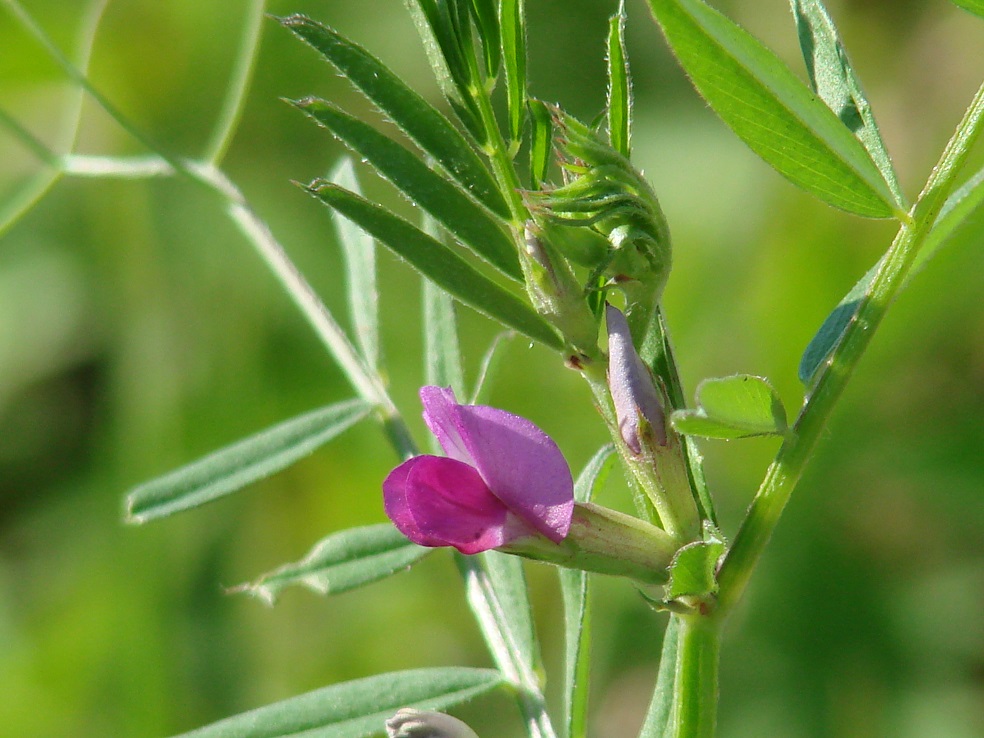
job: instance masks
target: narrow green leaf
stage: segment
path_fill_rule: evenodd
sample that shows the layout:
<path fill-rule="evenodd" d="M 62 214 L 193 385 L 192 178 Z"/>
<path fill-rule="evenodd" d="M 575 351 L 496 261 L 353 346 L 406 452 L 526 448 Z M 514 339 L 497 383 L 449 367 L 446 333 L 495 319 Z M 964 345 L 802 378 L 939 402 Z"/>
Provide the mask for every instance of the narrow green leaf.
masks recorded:
<path fill-rule="evenodd" d="M 530 161 L 530 180 L 534 189 L 542 189 L 547 180 L 552 150 L 553 120 L 550 108 L 540 100 L 530 99 L 529 104 L 530 115 L 532 126 Z"/>
<path fill-rule="evenodd" d="M 467 599 L 494 659 L 505 679 L 517 688 L 517 700 L 532 735 L 555 736 L 546 708 L 540 676 L 541 668 L 539 648 L 535 633 L 525 577 L 520 559 L 493 550 L 474 556 L 455 555 L 455 560 L 465 581 Z"/>
<path fill-rule="evenodd" d="M 412 670 L 383 674 L 322 688 L 225 719 L 174 738 L 285 738 L 289 736 L 311 738 L 367 738 L 383 734 L 385 721 L 401 708 L 406 707 L 428 710 L 441 710 L 467 701 L 501 686 L 503 682 L 501 674 L 495 670 L 457 667 Z"/>
<path fill-rule="evenodd" d="M 729 439 L 763 435 L 782 435 L 787 429 L 785 410 L 777 393 L 766 379 L 749 375 L 737 375 L 724 378 L 706 379 L 697 388 L 698 409 L 673 412 L 672 425 L 680 433 L 710 438 Z"/>
<path fill-rule="evenodd" d="M 463 303 L 551 348 L 562 350 L 564 344 L 550 326 L 523 300 L 486 277 L 448 248 L 411 224 L 379 206 L 324 180 L 317 180 L 306 188 L 308 192 L 358 224 L 381 243 L 403 258 L 422 274 Z"/>
<path fill-rule="evenodd" d="M 505 356 L 504 348 L 517 334 L 512 330 L 501 332 L 495 336 L 483 356 L 470 398 L 470 404 L 482 404 L 488 392 L 489 380 L 498 370 Z"/>
<path fill-rule="evenodd" d="M 514 245 L 497 218 L 405 148 L 367 124 L 342 111 L 332 104 L 314 97 L 293 103 L 333 133 L 337 137 L 373 165 L 378 172 L 429 213 L 460 241 L 505 274 L 516 279 L 521 279 L 521 272 Z"/>
<path fill-rule="evenodd" d="M 854 134 L 868 152 L 894 196 L 896 207 L 904 211 L 907 206 L 892 163 L 874 118 L 873 112 L 844 48 L 832 19 L 820 0 L 791 0 L 791 7 L 795 18 L 799 39 L 812 87 L 831 110 Z"/>
<path fill-rule="evenodd" d="M 374 240 L 358 226 L 337 213 L 333 213 L 334 224 L 342 250 L 346 271 L 346 282 L 349 305 L 355 336 L 355 342 L 367 364 L 374 372 L 380 369 L 380 356 L 378 306 L 379 299 L 376 283 L 376 250 Z M 345 156 L 330 173 L 328 179 L 334 183 L 357 194 L 361 192 L 351 159 Z"/>
<path fill-rule="evenodd" d="M 836 346 L 856 313 L 880 266 L 880 262 L 870 269 L 853 287 L 824 321 L 805 349 L 798 368 L 798 377 L 802 383 L 809 385 L 820 367 Z"/>
<path fill-rule="evenodd" d="M 292 585 L 303 586 L 321 595 L 337 594 L 366 585 L 407 569 L 414 563 L 434 550 L 413 544 L 390 524 L 380 524 L 342 531 L 324 538 L 301 560 L 283 566 L 262 576 L 254 582 L 232 587 L 231 592 L 244 592 L 260 599 L 270 605 L 274 604 L 282 590 Z"/>
<path fill-rule="evenodd" d="M 457 317 L 453 299 L 449 294 L 429 280 L 423 279 L 423 314 L 425 377 L 426 384 L 452 388 L 458 397 L 464 397 L 464 381 L 460 347 L 458 338 Z M 424 221 L 424 232 L 439 241 L 439 228 L 434 220 L 425 216 Z"/>
<path fill-rule="evenodd" d="M 367 415 L 371 407 L 361 400 L 352 400 L 332 405 L 298 416 L 224 448 L 183 467 L 134 488 L 126 497 L 126 522 L 139 524 L 202 505 L 229 494 L 285 468 L 316 450 Z"/>
<path fill-rule="evenodd" d="M 584 737 L 587 733 L 588 681 L 589 677 L 591 633 L 589 598 L 589 581 L 586 571 L 558 568 L 565 616 L 565 665 L 563 703 L 566 707 L 565 720 L 565 735 L 569 738 Z M 615 462 L 614 447 L 606 444 L 593 456 L 575 482 L 575 499 L 579 502 L 590 502 L 594 492 L 602 486 Z"/>
<path fill-rule="evenodd" d="M 650 6 L 683 68 L 715 112 L 751 149 L 792 182 L 834 206 L 862 216 L 881 218 L 895 215 L 894 197 L 864 147 L 829 109 L 774 54 L 751 35 L 700 0 L 649 0 Z"/>
<path fill-rule="evenodd" d="M 425 8 L 430 9 L 433 3 L 416 0 L 404 0 L 404 4 L 410 14 L 424 47 L 426 55 L 441 91 L 448 100 L 460 100 L 456 86 L 436 34 L 431 25 L 431 18 Z"/>
<path fill-rule="evenodd" d="M 962 8 L 980 17 L 984 18 L 984 0 L 952 0 L 953 3 Z"/>
<path fill-rule="evenodd" d="M 494 78 L 498 73 L 501 61 L 501 41 L 500 36 L 497 4 L 496 0 L 471 0 L 471 7 L 473 15 L 482 43 L 486 74 L 490 78 Z"/>
<path fill-rule="evenodd" d="M 470 70 L 456 33 L 455 24 L 452 19 L 448 0 L 405 0 L 424 41 L 432 65 L 448 99 L 463 102 L 469 101 Z"/>
<path fill-rule="evenodd" d="M 679 616 L 671 615 L 664 633 L 656 684 L 643 727 L 638 738 L 673 738 L 666 733 L 670 723 L 672 706 L 675 693 L 675 676 L 679 639 Z"/>
<path fill-rule="evenodd" d="M 624 31 L 626 20 L 624 0 L 621 0 L 618 12 L 610 18 L 608 41 L 608 93 L 607 108 L 609 139 L 613 148 L 628 159 L 630 155 L 632 92 L 630 70 L 625 49 Z"/>
<path fill-rule="evenodd" d="M 346 39 L 334 30 L 301 15 L 296 15 L 280 20 L 284 25 L 319 52 L 375 104 L 416 144 L 431 157 L 467 191 L 488 208 L 502 217 L 509 217 L 509 210 L 490 172 L 463 135 L 438 111 L 407 85 L 387 67 L 363 48 Z"/>
<path fill-rule="evenodd" d="M 505 72 L 510 138 L 517 147 L 522 135 L 527 105 L 527 58 L 525 13 L 524 0 L 501 0 L 499 8 L 503 63 Z"/>
<path fill-rule="evenodd" d="M 880 260 L 856 283 L 824 321 L 805 349 L 798 368 L 798 375 L 801 382 L 809 386 L 822 364 L 834 349 L 858 310 L 881 264 Z M 980 212 L 984 203 L 984 168 L 948 198 L 928 236 L 919 251 L 903 287 L 907 286 L 911 281 L 939 251 L 960 226 Z"/>
<path fill-rule="evenodd" d="M 477 556 L 478 568 L 465 567 L 463 571 L 471 586 L 480 587 L 485 598 L 492 602 L 492 613 L 498 624 L 498 629 L 507 639 L 506 647 L 511 651 L 511 659 L 532 674 L 540 668 L 540 653 L 535 631 L 527 583 L 521 558 L 494 551 L 487 551 Z M 458 556 L 459 566 L 464 558 Z"/>

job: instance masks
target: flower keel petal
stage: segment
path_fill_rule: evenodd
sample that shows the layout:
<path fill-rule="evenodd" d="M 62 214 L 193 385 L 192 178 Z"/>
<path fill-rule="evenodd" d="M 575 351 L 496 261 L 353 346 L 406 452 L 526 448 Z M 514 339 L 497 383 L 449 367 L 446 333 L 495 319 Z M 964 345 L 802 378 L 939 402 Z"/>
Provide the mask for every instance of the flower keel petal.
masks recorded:
<path fill-rule="evenodd" d="M 507 508 L 490 491 L 476 470 L 467 464 L 444 457 L 420 456 L 406 462 L 392 472 L 384 484 L 387 513 L 402 532 L 415 543 L 426 546 L 452 546 L 463 553 L 472 554 L 503 545 L 507 538 Z"/>

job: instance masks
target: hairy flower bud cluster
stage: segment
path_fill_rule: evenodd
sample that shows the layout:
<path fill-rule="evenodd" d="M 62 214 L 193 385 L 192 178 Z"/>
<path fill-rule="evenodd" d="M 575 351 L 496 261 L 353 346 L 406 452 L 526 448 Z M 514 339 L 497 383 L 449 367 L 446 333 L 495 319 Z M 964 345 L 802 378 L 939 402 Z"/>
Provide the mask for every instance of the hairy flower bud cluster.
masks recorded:
<path fill-rule="evenodd" d="M 647 316 L 660 298 L 671 267 L 671 249 L 667 225 L 654 192 L 646 180 L 625 157 L 600 138 L 592 129 L 554 107 L 554 123 L 557 131 L 556 146 L 559 162 L 567 180 L 562 187 L 528 194 L 528 204 L 544 238 L 568 259 L 593 270 L 587 284 L 590 290 L 618 284 L 628 299 L 627 312 L 631 314 L 639 307 Z"/>

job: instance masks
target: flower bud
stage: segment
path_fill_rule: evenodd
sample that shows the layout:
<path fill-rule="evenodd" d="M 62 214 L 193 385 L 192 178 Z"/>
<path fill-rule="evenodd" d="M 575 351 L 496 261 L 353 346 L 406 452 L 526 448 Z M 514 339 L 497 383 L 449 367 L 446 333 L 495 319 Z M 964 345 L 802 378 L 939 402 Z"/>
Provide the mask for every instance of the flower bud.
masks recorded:
<path fill-rule="evenodd" d="M 564 255 L 593 270 L 586 285 L 590 289 L 617 284 L 625 295 L 629 315 L 651 315 L 661 296 L 671 267 L 671 251 L 668 227 L 654 192 L 640 172 L 623 156 L 584 124 L 554 107 L 555 128 L 559 131 L 556 144 L 559 162 L 567 181 L 562 187 L 527 193 L 527 204 L 536 222 L 542 224 L 551 222 L 602 237 L 607 243 L 606 248 L 585 249 L 579 240 L 570 239 L 571 254 L 561 239 L 555 245 Z M 582 256 L 591 261 L 585 264 Z"/>
<path fill-rule="evenodd" d="M 389 738 L 478 738 L 477 734 L 461 721 L 442 713 L 423 711 L 412 708 L 402 708 L 393 717 L 386 721 L 387 734 Z"/>
<path fill-rule="evenodd" d="M 605 308 L 609 339 L 609 358 L 608 379 L 615 410 L 620 435 L 634 455 L 639 456 L 654 443 L 665 446 L 667 442 L 665 419 L 661 401 L 651 375 L 639 356 L 633 344 L 628 325 L 624 315 L 615 307 L 609 305 Z"/>
<path fill-rule="evenodd" d="M 550 243 L 544 240 L 540 228 L 531 221 L 526 224 L 524 231 L 524 246 L 520 251 L 520 262 L 523 270 L 528 291 L 535 309 L 559 330 L 567 342 L 585 356 L 591 356 L 597 353 L 597 322 L 593 316 L 583 293 L 568 263 L 555 252 Z"/>

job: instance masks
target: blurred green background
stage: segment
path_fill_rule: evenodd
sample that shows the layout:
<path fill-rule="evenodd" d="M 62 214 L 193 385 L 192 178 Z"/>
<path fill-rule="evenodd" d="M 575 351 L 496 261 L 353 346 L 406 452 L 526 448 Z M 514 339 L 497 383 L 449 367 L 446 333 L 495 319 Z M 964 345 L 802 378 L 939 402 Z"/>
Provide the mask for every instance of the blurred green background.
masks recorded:
<path fill-rule="evenodd" d="M 222 590 L 299 557 L 328 532 L 383 520 L 379 482 L 397 460 L 379 430 L 367 422 L 288 471 L 213 506 L 137 529 L 121 523 L 121 496 L 129 487 L 293 414 L 353 394 L 302 319 L 216 205 L 186 182 L 65 179 L 0 238 L 0 734 L 14 736 L 165 736 L 320 686 L 384 671 L 435 665 L 489 665 L 449 556 L 440 551 L 406 574 L 330 600 L 289 590 L 274 609 Z M 900 298 L 850 387 L 728 634 L 722 661 L 722 737 L 970 738 L 984 734 L 984 217 L 980 212 Z M 636 78 L 635 159 L 655 183 L 675 235 L 675 263 L 665 303 L 686 383 L 742 371 L 771 377 L 792 410 L 803 394 L 795 375 L 799 354 L 828 311 L 887 246 L 894 228 L 831 211 L 793 188 L 747 151 L 698 99 L 667 51 L 642 1 L 630 1 L 628 41 Z M 984 24 L 941 0 L 832 0 L 828 3 L 862 77 L 909 196 L 914 197 L 984 72 Z M 373 118 L 362 100 L 309 50 L 268 20 L 245 114 L 225 166 L 333 310 L 345 310 L 340 262 L 328 213 L 290 183 L 324 174 L 342 152 L 329 136 L 278 99 L 316 93 Z M 96 39 L 90 77 L 164 151 L 194 157 L 205 145 L 230 73 L 246 3 L 241 0 L 120 0 L 110 3 Z M 662 622 L 623 581 L 597 579 L 593 736 L 615 738 L 637 734 L 654 677 Z M 528 0 L 533 92 L 590 119 L 603 105 L 605 23 L 614 1 Z M 545 351 L 515 341 L 493 382 L 492 403 L 531 418 L 554 436 L 577 470 L 604 439 L 582 382 Z M 271 13 L 306 12 L 366 45 L 436 102 L 438 92 L 400 0 L 274 0 Z M 0 9 L 0 106 L 53 146 L 72 86 L 33 41 Z M 385 352 L 394 395 L 419 434 L 416 390 L 422 380 L 417 282 L 403 265 L 381 255 Z M 727 533 L 732 534 L 777 443 L 757 440 L 705 446 L 709 474 Z M 785 1 L 718 4 L 802 69 Z M 559 666 L 559 593 L 548 568 L 529 565 L 549 674 Z M 140 154 L 143 150 L 91 101 L 86 101 L 79 152 Z M 63 47 L 69 49 L 86 5 L 80 0 L 30 0 L 24 4 Z M 6 202 L 42 165 L 5 130 L 0 130 L 0 202 Z M 521 735 L 510 701 L 495 695 L 458 711 L 486 738 Z M 496 327 L 463 310 L 463 347 L 470 380 Z M 400 207 L 390 191 L 367 175 L 368 192 Z M 602 501 L 624 507 L 627 494 L 615 483 Z"/>

